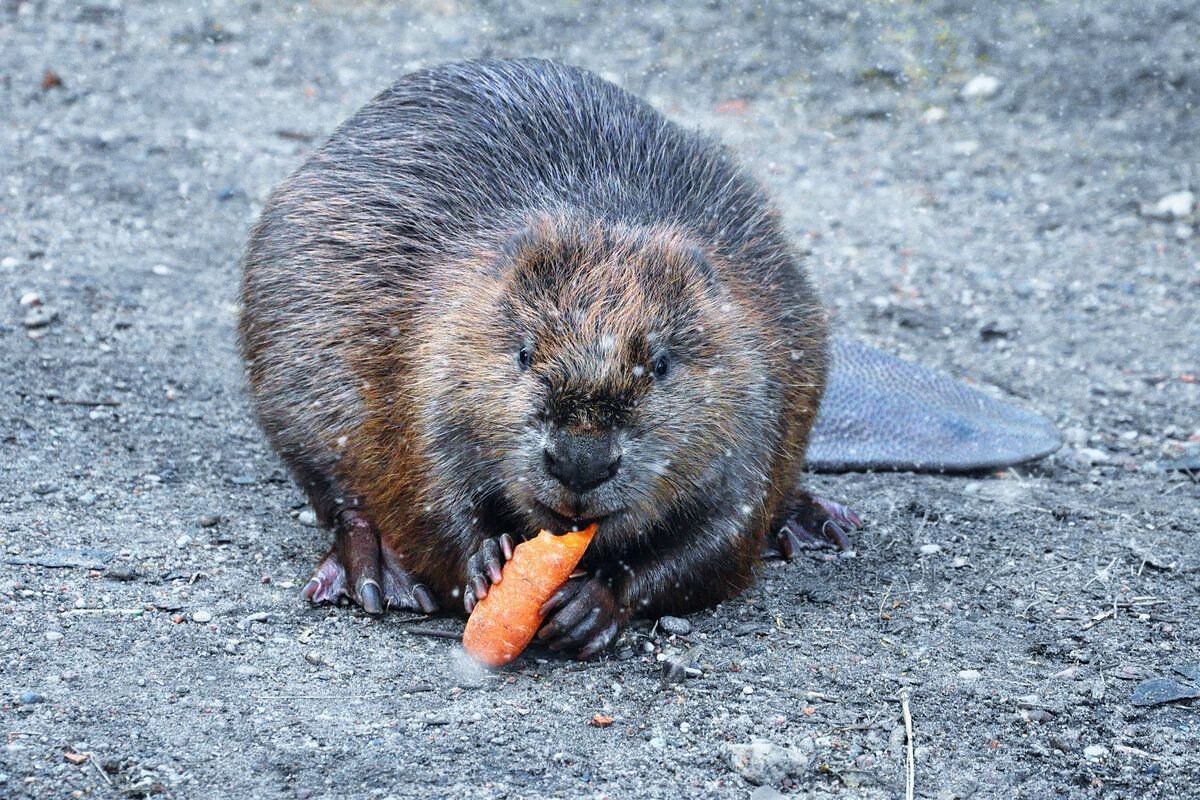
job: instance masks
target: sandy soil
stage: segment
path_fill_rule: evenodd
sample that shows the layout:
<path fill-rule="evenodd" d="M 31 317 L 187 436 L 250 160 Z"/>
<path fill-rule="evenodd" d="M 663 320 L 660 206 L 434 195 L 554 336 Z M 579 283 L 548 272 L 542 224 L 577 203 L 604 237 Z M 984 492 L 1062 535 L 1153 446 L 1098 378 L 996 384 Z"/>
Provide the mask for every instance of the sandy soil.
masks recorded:
<path fill-rule="evenodd" d="M 1200 664 L 1200 498 L 1195 469 L 1200 458 L 1200 250 L 1195 212 L 1164 220 L 1142 212 L 1170 193 L 1200 188 L 1200 10 L 1190 2 L 1017 3 L 974 12 L 970 3 L 646 4 L 485 2 L 121 4 L 2 0 L 0 13 L 0 543 L 0 797 L 650 797 L 904 797 L 907 741 L 901 697 L 912 719 L 917 797 L 1192 797 L 1200 774 L 1200 700 L 1134 706 L 1135 688 L 1154 678 L 1194 692 L 1183 671 Z M 233 342 L 238 259 L 247 229 L 268 192 L 356 107 L 404 71 L 454 58 L 535 53 L 597 69 L 680 120 L 721 134 L 769 185 L 844 331 L 909 358 L 1003 390 L 1055 419 L 1069 444 L 1039 465 L 974 477 L 859 474 L 814 478 L 820 492 L 849 502 L 870 521 L 850 558 L 820 554 L 767 566 L 756 589 L 668 635 L 648 621 L 632 628 L 609 657 L 585 665 L 533 651 L 511 670 L 485 675 L 465 666 L 448 638 L 461 623 L 306 606 L 297 595 L 328 537 L 301 522 L 303 502 L 250 419 Z M 668 683 L 660 660 L 692 649 L 699 676 Z M 731 765 L 756 738 L 763 763 Z"/>

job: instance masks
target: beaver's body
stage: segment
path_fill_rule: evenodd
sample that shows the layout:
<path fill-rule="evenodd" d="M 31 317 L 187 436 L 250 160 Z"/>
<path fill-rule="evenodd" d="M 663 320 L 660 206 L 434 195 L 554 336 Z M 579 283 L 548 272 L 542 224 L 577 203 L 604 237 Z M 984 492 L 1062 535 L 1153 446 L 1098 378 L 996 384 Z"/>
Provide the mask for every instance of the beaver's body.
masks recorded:
<path fill-rule="evenodd" d="M 373 612 L 388 603 L 429 610 L 467 590 L 467 605 L 486 590 L 511 542 L 499 539 L 599 518 L 601 528 L 585 561 L 590 576 L 565 590 L 546 630 L 553 642 L 589 653 L 605 645 L 631 613 L 693 610 L 742 590 L 764 548 L 791 549 L 801 528 L 817 536 L 855 519 L 799 491 L 806 443 L 826 379 L 826 329 L 820 305 L 764 194 L 715 142 L 676 126 L 642 101 L 589 73 L 540 60 L 460 63 L 410 75 L 370 102 L 273 195 L 251 239 L 245 263 L 242 341 L 260 422 L 339 541 L 305 591 L 314 601 L 349 594 Z"/>

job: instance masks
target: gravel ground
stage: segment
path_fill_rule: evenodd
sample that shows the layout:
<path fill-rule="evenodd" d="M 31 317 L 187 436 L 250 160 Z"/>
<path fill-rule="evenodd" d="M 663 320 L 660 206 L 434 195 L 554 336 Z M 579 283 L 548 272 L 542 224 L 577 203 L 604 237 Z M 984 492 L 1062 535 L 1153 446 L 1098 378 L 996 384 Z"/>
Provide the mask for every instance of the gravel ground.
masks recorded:
<path fill-rule="evenodd" d="M 393 7 L 375 2 L 129 4 L 0 1 L 0 509 L 0 797 L 199 797 L 903 797 L 907 750 L 901 698 L 911 712 L 917 797 L 1193 797 L 1200 774 L 1200 700 L 1134 705 L 1191 692 L 1200 676 L 1200 489 L 1200 250 L 1194 199 L 1169 194 L 1200 188 L 1200 9 L 1192 2 L 895 3 L 644 4 L 421 1 Z M 512 669 L 485 675 L 464 664 L 451 639 L 461 622 L 306 606 L 297 593 L 327 542 L 251 421 L 234 346 L 237 263 L 247 229 L 268 192 L 347 115 L 402 72 L 453 58 L 535 53 L 596 69 L 683 122 L 719 132 L 769 185 L 843 329 L 889 351 L 1011 393 L 1059 423 L 1068 446 L 1038 466 L 970 477 L 858 474 L 814 478 L 821 493 L 849 502 L 869 520 L 850 558 L 820 554 L 770 566 L 746 596 L 680 622 L 636 624 L 608 657 L 585 665 L 533 650 Z M 699 667 L 679 684 L 664 679 L 662 656 Z"/>

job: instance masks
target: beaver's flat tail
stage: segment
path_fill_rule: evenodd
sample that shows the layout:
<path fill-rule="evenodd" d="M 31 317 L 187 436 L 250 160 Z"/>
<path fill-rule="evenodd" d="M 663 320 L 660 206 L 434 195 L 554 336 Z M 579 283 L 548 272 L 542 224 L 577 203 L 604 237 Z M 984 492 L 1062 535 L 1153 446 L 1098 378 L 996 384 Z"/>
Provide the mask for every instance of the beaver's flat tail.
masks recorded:
<path fill-rule="evenodd" d="M 811 471 L 901 470 L 927 472 L 970 472 L 1002 468 L 1042 458 L 1060 449 L 1061 435 L 1048 419 L 1003 400 L 999 400 L 941 373 L 912 364 L 867 346 L 835 336 L 831 346 L 832 361 L 828 385 L 809 444 L 807 462 Z"/>

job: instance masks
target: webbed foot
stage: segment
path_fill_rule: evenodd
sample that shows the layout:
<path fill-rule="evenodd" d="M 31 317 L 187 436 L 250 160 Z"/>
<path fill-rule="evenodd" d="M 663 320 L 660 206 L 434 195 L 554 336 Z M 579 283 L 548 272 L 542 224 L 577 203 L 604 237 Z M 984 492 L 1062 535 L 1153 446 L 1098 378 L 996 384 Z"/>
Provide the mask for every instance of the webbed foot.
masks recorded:
<path fill-rule="evenodd" d="M 368 613 L 379 614 L 386 608 L 401 608 L 430 613 L 437 612 L 438 606 L 429 588 L 419 582 L 414 574 L 403 567 L 400 555 L 384 541 L 364 514 L 355 510 L 345 510 L 337 518 L 334 526 L 335 538 L 334 545 L 318 565 L 312 577 L 302 590 L 302 596 L 314 604 L 325 602 L 336 603 L 343 595 L 359 605 Z"/>
<path fill-rule="evenodd" d="M 799 492 L 780 523 L 776 526 L 774 537 L 763 548 L 762 557 L 792 559 L 799 550 L 833 548 L 845 551 L 851 547 L 846 533 L 860 530 L 863 524 L 861 519 L 855 512 L 843 505 L 805 492 Z"/>

